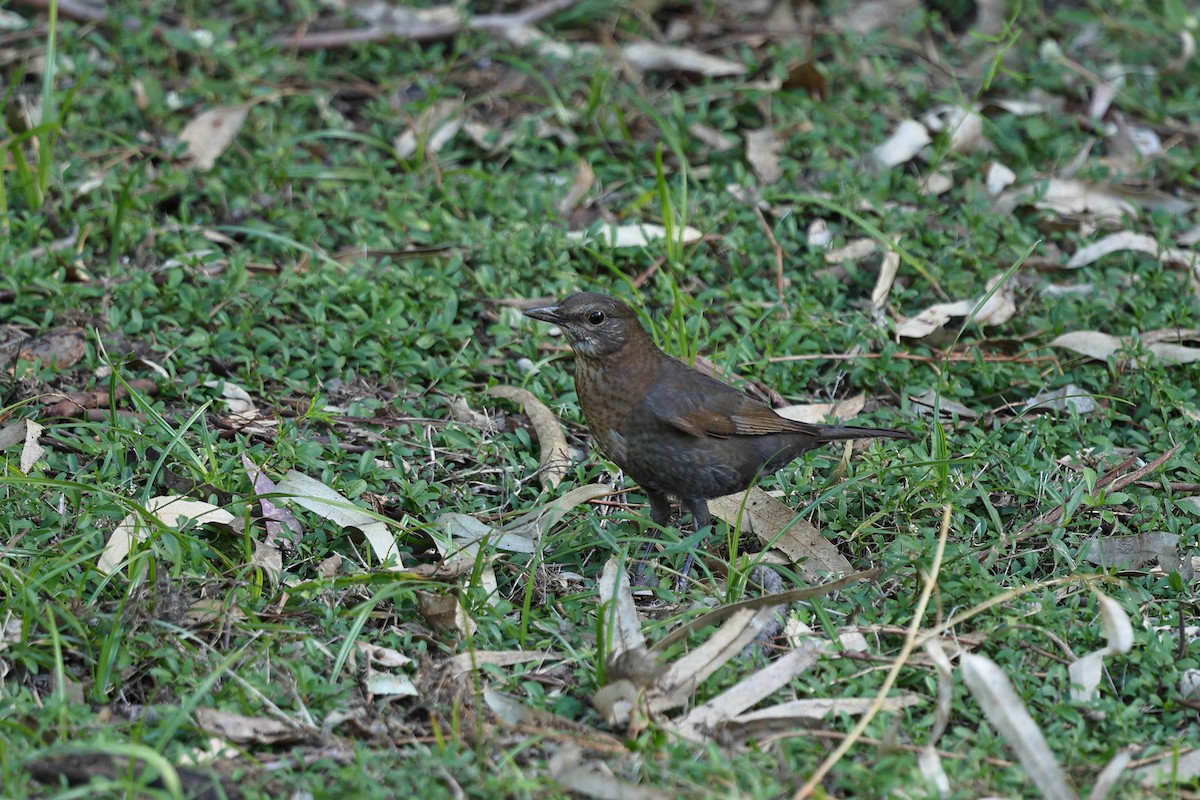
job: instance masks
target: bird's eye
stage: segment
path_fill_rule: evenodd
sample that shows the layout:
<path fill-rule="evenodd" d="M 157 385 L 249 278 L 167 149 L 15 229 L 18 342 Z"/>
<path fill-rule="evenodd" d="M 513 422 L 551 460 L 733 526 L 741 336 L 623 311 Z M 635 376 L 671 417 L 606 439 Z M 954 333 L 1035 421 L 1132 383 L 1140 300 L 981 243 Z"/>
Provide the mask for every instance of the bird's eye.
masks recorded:
<path fill-rule="evenodd" d="M 598 310 L 593 312 L 588 316 L 588 321 L 593 325 L 600 325 L 606 318 L 604 312 Z"/>

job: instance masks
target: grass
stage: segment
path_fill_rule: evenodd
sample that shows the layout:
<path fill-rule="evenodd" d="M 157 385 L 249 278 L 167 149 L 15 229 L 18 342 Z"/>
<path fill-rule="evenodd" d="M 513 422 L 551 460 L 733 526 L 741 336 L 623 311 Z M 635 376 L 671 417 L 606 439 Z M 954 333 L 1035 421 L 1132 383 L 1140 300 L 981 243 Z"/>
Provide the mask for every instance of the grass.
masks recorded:
<path fill-rule="evenodd" d="M 177 12 L 171 24 L 214 37 L 61 22 L 54 39 L 36 16 L 5 86 L 56 111 L 33 131 L 4 133 L 0 319 L 25 335 L 80 327 L 85 353 L 71 366 L 13 356 L 0 382 L 0 424 L 38 416 L 45 395 L 154 382 L 81 418 L 44 418 L 46 455 L 22 474 L 18 446 L 0 450 L 0 624 L 0 779 L 5 797 L 180 795 L 171 783 L 207 744 L 198 708 L 292 722 L 280 741 L 248 741 L 207 765 L 247 796 L 562 797 L 550 760 L 581 733 L 499 725 L 483 693 L 498 689 L 619 743 L 599 756 L 620 777 L 673 795 L 774 797 L 792 794 L 855 723 L 847 715 L 743 748 L 685 742 L 655 722 L 635 732 L 613 731 L 592 706 L 608 650 L 594 583 L 609 555 L 637 553 L 649 532 L 636 488 L 614 505 L 580 506 L 547 531 L 535 555 L 495 552 L 496 593 L 483 586 L 483 559 L 455 578 L 386 571 L 365 542 L 327 518 L 296 508 L 304 531 L 284 554 L 278 581 L 253 557 L 267 530 L 241 458 L 276 478 L 297 469 L 390 521 L 407 568 L 436 563 L 441 514 L 455 511 L 497 525 L 549 503 L 573 484 L 612 480 L 612 467 L 592 452 L 567 365 L 544 330 L 501 301 L 601 289 L 633 301 L 662 346 L 807 402 L 867 393 L 873 423 L 902 425 L 922 436 L 857 452 L 817 451 L 768 481 L 857 567 L 883 574 L 787 612 L 833 642 L 849 627 L 866 632 L 868 651 L 836 647 L 776 697 L 871 697 L 902 649 L 949 504 L 952 519 L 923 630 L 965 613 L 952 634 L 1002 667 L 1077 787 L 1085 792 L 1119 749 L 1146 759 L 1191 749 L 1198 736 L 1194 702 L 1178 692 L 1185 671 L 1200 668 L 1190 572 L 1102 571 L 1086 561 L 1094 536 L 1149 532 L 1178 534 L 1181 553 L 1195 552 L 1200 520 L 1183 487 L 1198 481 L 1195 365 L 1125 369 L 1045 347 L 1059 333 L 1093 328 L 1117 335 L 1199 325 L 1200 303 L 1184 272 L 1145 255 L 1120 253 L 1070 273 L 1023 265 L 1013 275 L 1019 313 L 997 328 L 968 327 L 941 343 L 896 339 L 867 312 L 880 255 L 833 270 L 808 242 L 808 224 L 825 219 L 839 246 L 852 238 L 898 239 L 905 255 L 889 303 L 909 317 L 940 300 L 982 296 L 988 279 L 1054 248 L 1066 255 L 1102 234 L 1044 209 L 997 214 L 975 176 L 998 159 L 1026 183 L 1057 171 L 1091 145 L 1077 177 L 1114 182 L 1109 144 L 1083 125 L 1092 75 L 1114 63 L 1163 66 L 1180 48 L 1172 31 L 1191 18 L 1183 7 L 1023 9 L 1006 39 L 951 37 L 937 17 L 913 10 L 901 27 L 938 51 L 935 67 L 895 38 L 821 32 L 811 47 L 833 96 L 761 88 L 808 52 L 788 44 L 707 46 L 750 67 L 751 78 L 700 80 L 651 73 L 638 80 L 608 57 L 556 63 L 472 32 L 425 47 L 398 41 L 296 54 L 268 42 L 304 25 L 302 9 L 234 3 Z M 1130 122 L 1172 132 L 1164 154 L 1132 177 L 1193 205 L 1187 212 L 1146 211 L 1124 225 L 1167 242 L 1196 224 L 1199 70 L 1194 59 L 1172 73 L 1130 72 L 1113 105 Z M 938 676 L 918 652 L 896 673 L 896 688 L 924 702 L 875 719 L 820 783 L 827 796 L 934 796 L 915 756 L 934 726 Z M 964 98 L 1027 98 L 1044 92 L 1066 104 L 1064 112 L 985 119 L 991 152 L 957 153 L 935 140 L 936 164 L 956 177 L 948 196 L 923 195 L 924 163 L 872 170 L 863 159 L 903 119 Z M 955 797 L 1037 795 L 1009 747 L 959 680 L 938 746 Z M 725 585 L 725 536 L 713 534 L 695 586 L 677 596 L 670 574 L 694 543 L 668 530 L 646 623 L 654 639 L 734 592 L 754 555 L 741 552 Z M 589 197 L 614 219 L 701 228 L 710 239 L 627 251 L 567 241 L 566 232 L 595 222 L 597 207 L 557 208 L 582 160 L 597 176 Z M 127 567 L 105 576 L 95 565 L 116 524 L 164 493 L 213 503 L 234 515 L 233 526 L 156 525 Z M 524 386 L 553 408 L 582 459 L 556 491 L 537 481 L 537 447 L 518 409 L 485 393 L 494 384 Z M 771 231 L 727 186 L 756 187 L 741 149 L 712 151 L 688 130 L 698 122 L 730 134 L 771 126 L 784 138 L 783 180 L 761 190 Z M 461 134 L 435 154 L 427 139 L 406 159 L 393 143 L 428 106 L 461 96 L 474 116 L 515 137 L 491 153 Z M 1066 664 L 1106 643 L 1091 585 L 1118 601 L 1134 620 L 1134 650 L 1109 657 L 1098 697 L 1073 702 Z M 235 143 L 203 174 L 184 164 L 173 138 L 198 111 L 254 100 Z M 572 40 L 648 37 L 653 20 L 632 9 L 584 2 L 544 27 Z M 93 769 L 90 790 L 33 778 L 38 763 L 82 752 L 136 757 L 137 768 Z M 444 659 L 459 652 L 551 649 L 565 658 L 449 676 Z M 1072 382 L 1104 402 L 1089 416 L 1019 412 L 1025 399 Z M 1178 453 L 1143 480 L 1111 491 L 1096 482 L 1131 452 L 1148 461 L 1181 443 Z M 930 389 L 983 415 L 939 425 L 917 418 L 911 398 Z M 700 703 L 772 661 L 757 650 L 734 659 L 696 692 Z M 431 595 L 453 597 L 475 625 L 469 633 L 440 630 L 424 611 Z M 242 387 L 262 414 L 260 433 L 244 429 L 221 399 L 222 381 Z M 1195 777 L 1146 789 L 1126 778 L 1115 796 L 1196 796 Z M 368 691 L 373 672 L 411 675 L 420 694 L 398 698 Z M 495 431 L 453 421 L 454 398 L 500 419 Z M 413 658 L 410 667 L 370 666 L 359 642 Z M 787 295 L 776 296 L 772 237 L 786 253 Z M 1068 513 L 1016 540 L 1023 525 L 1061 503 Z M 1091 284 L 1092 291 L 1052 298 L 1046 282 Z M 862 358 L 780 361 L 775 357 L 849 353 L 860 345 Z M 1074 66 L 1037 53 L 1056 41 Z"/>

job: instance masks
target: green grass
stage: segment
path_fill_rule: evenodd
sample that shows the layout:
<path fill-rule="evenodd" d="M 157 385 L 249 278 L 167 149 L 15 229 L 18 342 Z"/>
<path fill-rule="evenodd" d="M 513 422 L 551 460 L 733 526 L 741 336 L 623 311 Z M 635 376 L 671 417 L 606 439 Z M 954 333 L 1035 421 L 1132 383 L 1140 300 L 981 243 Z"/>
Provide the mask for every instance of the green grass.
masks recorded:
<path fill-rule="evenodd" d="M 6 358 L 0 384 L 0 425 L 37 415 L 45 393 L 113 389 L 138 377 L 158 382 L 83 419 L 43 418 L 46 456 L 22 475 L 17 446 L 0 451 L 0 672 L 0 783 L 4 797 L 171 796 L 170 783 L 141 789 L 206 746 L 196 708 L 293 719 L 305 730 L 285 742 L 246 742 L 210 765 L 251 798 L 311 791 L 315 797 L 563 797 L 548 764 L 570 733 L 503 727 L 482 702 L 487 687 L 616 738 L 619 750 L 598 755 L 619 777 L 679 796 L 790 796 L 855 723 L 845 716 L 743 749 L 678 741 L 659 723 L 633 733 L 611 731 L 591 705 L 607 651 L 594 582 L 609 555 L 637 553 L 649 532 L 643 508 L 580 506 L 547 532 L 536 556 L 495 552 L 496 597 L 486 597 L 479 565 L 454 579 L 385 571 L 362 539 L 298 507 L 303 528 L 276 582 L 252 558 L 265 533 L 243 455 L 276 479 L 295 468 L 392 522 L 406 568 L 435 563 L 440 514 L 456 511 L 498 525 L 547 504 L 572 486 L 611 479 L 612 467 L 592 451 L 560 341 L 501 301 L 604 290 L 634 302 L 659 343 L 686 360 L 701 355 L 796 402 L 868 394 L 872 422 L 907 427 L 919 438 L 856 452 L 843 474 L 835 450 L 814 452 L 766 483 L 821 529 L 857 569 L 882 568 L 882 576 L 788 611 L 828 638 L 851 626 L 866 631 L 870 651 L 828 653 L 777 698 L 873 696 L 900 650 L 950 505 L 951 525 L 923 631 L 974 608 L 951 632 L 1004 669 L 1081 793 L 1121 747 L 1150 759 L 1200 742 L 1194 707 L 1177 690 L 1183 671 L 1200 668 L 1200 646 L 1178 632 L 1198 615 L 1193 578 L 1139 569 L 1095 583 L 1133 618 L 1134 650 L 1108 658 L 1098 700 L 1071 702 L 1067 663 L 1105 644 L 1085 559 L 1092 536 L 1167 531 L 1194 553 L 1200 520 L 1181 486 L 1198 481 L 1195 365 L 1123 370 L 1045 347 L 1059 333 L 1092 328 L 1115 334 L 1200 326 L 1200 300 L 1184 272 L 1139 254 L 1117 254 L 1074 271 L 1016 270 L 1017 315 L 997 328 L 969 327 L 939 345 L 895 338 L 868 313 L 879 255 L 831 272 L 805 231 L 824 218 L 837 241 L 899 236 L 904 260 L 889 302 L 909 317 L 936 301 L 981 296 L 988 279 L 1052 248 L 1068 254 L 1099 236 L 1039 209 L 997 214 L 978 182 L 989 160 L 1003 161 L 1025 183 L 1053 174 L 1091 144 L 1077 177 L 1113 182 L 1106 146 L 1084 124 L 1090 87 L 1080 75 L 1117 63 L 1162 67 L 1177 54 L 1185 7 L 1026 9 L 998 39 L 949 38 L 937 15 L 908 14 L 904 33 L 938 48 L 936 69 L 896 38 L 820 33 L 811 51 L 834 91 L 828 101 L 760 84 L 808 54 L 795 45 L 699 44 L 748 65 L 751 78 L 702 80 L 654 74 L 637 82 L 610 57 L 555 63 L 471 32 L 441 44 L 390 42 L 296 54 L 268 42 L 305 24 L 315 6 L 191 5 L 170 23 L 213 32 L 215 45 L 183 33 L 87 26 L 61 19 L 53 41 L 39 17 L 3 84 L 48 109 L 35 131 L 4 129 L 0 181 L 0 321 L 28 335 L 82 327 L 87 353 L 71 367 Z M 1189 212 L 1145 211 L 1125 226 L 1167 242 L 1196 224 L 1200 68 L 1194 59 L 1172 74 L 1131 73 L 1113 105 L 1132 123 L 1175 132 L 1164 155 L 1130 177 L 1194 205 Z M 937 673 L 916 656 L 897 673 L 896 687 L 926 701 L 875 720 L 821 783 L 828 797 L 933 796 L 915 756 L 933 728 Z M 1063 112 L 985 119 L 992 151 L 957 154 L 935 140 L 935 162 L 956 177 L 947 196 L 922 195 L 923 162 L 877 171 L 863 161 L 903 117 L 919 117 L 938 104 L 1038 94 L 1065 102 Z M 938 743 L 954 797 L 1037 796 L 1014 756 L 956 677 L 950 722 Z M 785 178 L 762 191 L 772 235 L 786 255 L 786 303 L 776 295 L 773 246 L 753 208 L 726 190 L 755 184 L 741 149 L 712 152 L 688 131 L 697 122 L 731 134 L 768 125 L 783 133 Z M 567 240 L 595 217 L 557 209 L 582 159 L 597 176 L 589 196 L 615 220 L 698 227 L 712 239 L 623 251 Z M 691 603 L 735 600 L 722 575 L 726 536 L 714 534 L 695 586 L 677 597 L 672 576 L 692 543 L 668 530 L 647 626 L 655 640 L 697 612 Z M 95 563 L 118 522 L 164 493 L 217 504 L 239 525 L 155 527 L 128 567 L 104 576 Z M 570 444 L 589 453 L 558 490 L 540 487 L 535 442 L 516 407 L 485 394 L 496 383 L 527 387 L 563 418 Z M 471 115 L 515 136 L 492 153 L 460 134 L 442 150 L 401 158 L 393 142 L 433 102 L 462 97 Z M 173 137 L 204 108 L 254 100 L 243 129 L 209 173 L 184 164 Z M 34 782 L 30 765 L 65 751 L 137 755 L 151 770 L 121 770 L 89 790 Z M 650 36 L 647 12 L 587 2 L 542 26 L 567 40 Z M 417 698 L 368 696 L 362 641 L 408 655 L 416 684 Z M 466 650 L 555 650 L 561 665 L 524 664 L 450 678 L 442 660 Z M 1108 401 L 1087 417 L 1018 412 L 1025 399 L 1071 382 Z M 916 417 L 909 398 L 929 389 L 984 414 L 978 420 L 939 427 Z M 1163 468 L 1118 491 L 1092 491 L 1096 480 L 1134 451 L 1147 461 L 1183 443 Z M 421 613 L 424 592 L 456 597 L 476 625 L 469 637 L 438 631 Z M 243 387 L 272 426 L 265 435 L 240 431 L 220 399 L 220 380 Z M 772 661 L 760 651 L 736 657 L 696 692 L 700 703 Z M 455 397 L 508 423 L 488 432 L 450 419 Z M 1196 779 L 1147 791 L 1125 781 L 1112 796 L 1196 796 Z M 1012 541 L 1024 524 L 1063 502 L 1064 519 Z M 1039 291 L 1046 282 L 1093 284 L 1092 292 L 1053 298 Z M 1056 40 L 1082 73 L 1037 53 Z M 779 361 L 775 357 L 848 353 L 860 346 L 863 358 Z"/>

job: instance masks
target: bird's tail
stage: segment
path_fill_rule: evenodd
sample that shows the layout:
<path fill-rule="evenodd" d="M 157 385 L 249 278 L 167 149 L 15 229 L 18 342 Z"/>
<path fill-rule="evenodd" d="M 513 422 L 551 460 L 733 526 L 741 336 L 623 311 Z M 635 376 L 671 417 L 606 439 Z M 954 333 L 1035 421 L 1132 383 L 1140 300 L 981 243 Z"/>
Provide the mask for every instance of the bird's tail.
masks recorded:
<path fill-rule="evenodd" d="M 885 438 L 908 439 L 914 438 L 912 434 L 904 430 L 850 426 L 824 425 L 815 425 L 818 437 L 823 441 L 832 441 L 869 438 Z"/>

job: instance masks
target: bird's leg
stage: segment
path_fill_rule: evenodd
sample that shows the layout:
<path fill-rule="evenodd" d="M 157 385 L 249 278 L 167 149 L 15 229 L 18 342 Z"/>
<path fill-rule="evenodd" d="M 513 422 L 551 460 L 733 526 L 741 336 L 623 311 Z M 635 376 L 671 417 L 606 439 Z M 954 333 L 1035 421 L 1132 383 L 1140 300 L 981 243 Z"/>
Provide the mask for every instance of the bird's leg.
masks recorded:
<path fill-rule="evenodd" d="M 661 526 L 665 527 L 670 524 L 672 514 L 672 510 L 668 495 L 666 493 L 643 488 L 650 503 L 650 515 L 653 522 Z"/>
<path fill-rule="evenodd" d="M 661 527 L 666 527 L 671 523 L 672 509 L 668 494 L 642 487 L 650 504 L 650 515 L 652 522 Z M 645 578 L 645 568 L 659 534 L 659 530 L 655 530 L 651 539 L 646 545 L 633 578 L 634 585 L 647 585 L 651 582 Z"/>
<path fill-rule="evenodd" d="M 683 507 L 690 512 L 694 531 L 698 533 L 711 523 L 711 514 L 705 498 L 685 498 L 681 499 Z M 679 581 L 681 587 L 686 580 L 694 561 L 695 548 L 688 550 Z"/>

